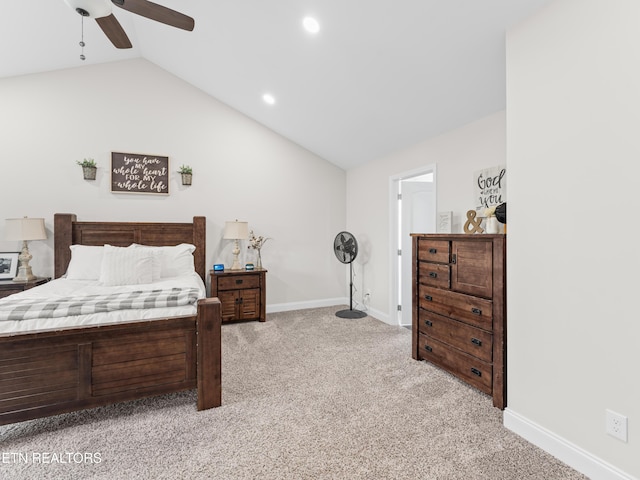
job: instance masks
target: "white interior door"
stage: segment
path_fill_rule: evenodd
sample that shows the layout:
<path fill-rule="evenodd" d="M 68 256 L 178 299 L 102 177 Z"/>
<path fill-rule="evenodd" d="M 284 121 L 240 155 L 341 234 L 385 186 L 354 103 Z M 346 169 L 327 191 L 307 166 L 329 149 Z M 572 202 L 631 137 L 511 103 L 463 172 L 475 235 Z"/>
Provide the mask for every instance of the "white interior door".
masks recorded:
<path fill-rule="evenodd" d="M 400 211 L 399 244 L 401 253 L 399 261 L 399 294 L 401 309 L 400 324 L 408 326 L 412 324 L 412 290 L 411 286 L 412 276 L 412 246 L 411 233 L 432 233 L 436 231 L 436 192 L 433 172 L 427 175 L 423 175 L 401 180 L 400 187 Z"/>

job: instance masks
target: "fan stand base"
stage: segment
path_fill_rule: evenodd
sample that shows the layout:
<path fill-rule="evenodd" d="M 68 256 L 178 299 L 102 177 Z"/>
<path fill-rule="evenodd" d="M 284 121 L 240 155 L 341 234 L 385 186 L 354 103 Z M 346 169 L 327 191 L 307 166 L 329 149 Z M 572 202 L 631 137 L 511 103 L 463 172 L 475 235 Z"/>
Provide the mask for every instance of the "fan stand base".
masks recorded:
<path fill-rule="evenodd" d="M 368 315 L 364 312 L 357 310 L 349 309 L 347 310 L 343 310 L 336 312 L 335 316 L 342 318 L 354 319 L 363 318 L 367 316 Z"/>

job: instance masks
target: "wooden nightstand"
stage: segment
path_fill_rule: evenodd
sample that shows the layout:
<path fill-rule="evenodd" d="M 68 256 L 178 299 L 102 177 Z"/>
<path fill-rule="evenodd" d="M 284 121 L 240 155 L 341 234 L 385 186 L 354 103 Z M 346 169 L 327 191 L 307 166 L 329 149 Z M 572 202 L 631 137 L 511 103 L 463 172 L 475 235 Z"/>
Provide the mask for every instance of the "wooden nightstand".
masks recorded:
<path fill-rule="evenodd" d="M 250 270 L 240 270 L 217 272 L 210 270 L 211 288 L 211 297 L 218 297 L 221 303 L 222 321 L 241 320 L 258 320 L 262 322 L 266 321 L 266 270 L 262 269 Z"/>
<path fill-rule="evenodd" d="M 39 277 L 37 279 L 31 282 L 21 283 L 23 282 L 14 282 L 11 280 L 0 280 L 0 298 L 3 298 L 13 294 L 18 293 L 43 284 L 49 281 L 51 278 Z"/>

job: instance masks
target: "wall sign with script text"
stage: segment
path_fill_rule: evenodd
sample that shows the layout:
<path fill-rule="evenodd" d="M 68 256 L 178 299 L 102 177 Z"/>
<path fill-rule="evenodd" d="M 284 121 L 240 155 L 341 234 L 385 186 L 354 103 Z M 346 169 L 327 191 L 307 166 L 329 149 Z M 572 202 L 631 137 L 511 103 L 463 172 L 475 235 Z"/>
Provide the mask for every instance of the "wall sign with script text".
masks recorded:
<path fill-rule="evenodd" d="M 167 157 L 153 155 L 112 152 L 111 171 L 111 191 L 114 193 L 139 193 L 169 195 L 169 158 Z"/>
<path fill-rule="evenodd" d="M 506 166 L 497 166 L 478 171 L 474 173 L 474 186 L 475 210 L 484 215 L 484 209 L 506 202 Z"/>

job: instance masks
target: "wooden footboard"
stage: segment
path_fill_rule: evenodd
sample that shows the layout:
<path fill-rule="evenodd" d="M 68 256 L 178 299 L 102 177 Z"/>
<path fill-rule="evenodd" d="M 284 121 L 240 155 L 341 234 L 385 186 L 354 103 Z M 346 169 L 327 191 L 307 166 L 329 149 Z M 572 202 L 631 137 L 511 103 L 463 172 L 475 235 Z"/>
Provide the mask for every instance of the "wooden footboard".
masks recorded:
<path fill-rule="evenodd" d="M 198 410 L 221 405 L 220 335 L 221 321 L 219 300 L 213 298 L 200 300 L 197 317 L 181 317 L 90 327 L 74 328 L 56 331 L 0 335 L 0 425 L 160 394 L 198 388 Z"/>
<path fill-rule="evenodd" d="M 221 325 L 222 321 L 221 304 L 218 298 L 199 299 L 198 309 L 197 330 L 197 387 L 198 391 L 197 408 L 201 410 L 221 406 Z"/>

